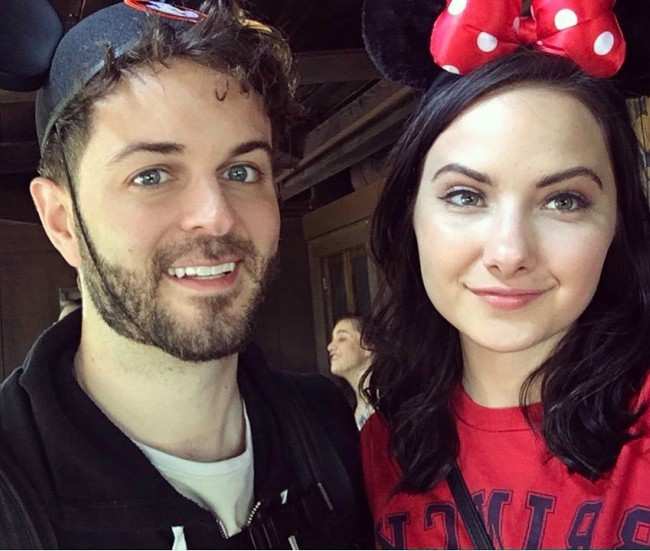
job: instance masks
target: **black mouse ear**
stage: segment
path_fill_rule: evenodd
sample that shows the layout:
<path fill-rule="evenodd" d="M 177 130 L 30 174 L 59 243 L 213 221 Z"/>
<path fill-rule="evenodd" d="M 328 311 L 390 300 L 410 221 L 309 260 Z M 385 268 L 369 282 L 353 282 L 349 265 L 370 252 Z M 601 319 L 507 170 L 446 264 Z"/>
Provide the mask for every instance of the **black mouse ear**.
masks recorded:
<path fill-rule="evenodd" d="M 639 96 L 650 95 L 650 0 L 618 0 L 614 8 L 627 44 L 627 50 L 625 63 L 615 78 L 621 90 L 628 96 Z"/>
<path fill-rule="evenodd" d="M 429 50 L 430 37 L 435 20 L 444 9 L 447 3 L 443 0 L 365 0 L 363 8 L 363 36 L 367 52 L 382 75 L 387 79 L 425 90 L 442 70 L 434 62 Z"/>
<path fill-rule="evenodd" d="M 39 89 L 47 78 L 53 54 L 63 35 L 63 26 L 56 12 L 47 0 L 2 0 L 0 7 L 0 88 L 15 91 L 26 91 Z"/>

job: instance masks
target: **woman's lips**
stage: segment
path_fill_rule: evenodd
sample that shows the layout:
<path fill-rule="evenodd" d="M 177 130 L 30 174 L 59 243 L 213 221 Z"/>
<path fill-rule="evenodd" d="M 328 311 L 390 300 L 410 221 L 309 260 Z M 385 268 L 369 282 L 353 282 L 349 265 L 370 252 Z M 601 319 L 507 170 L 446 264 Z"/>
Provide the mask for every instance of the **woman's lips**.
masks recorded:
<path fill-rule="evenodd" d="M 546 292 L 544 290 L 518 289 L 490 288 L 469 288 L 471 292 L 481 298 L 491 306 L 498 309 L 505 310 L 514 310 L 525 307 Z"/>

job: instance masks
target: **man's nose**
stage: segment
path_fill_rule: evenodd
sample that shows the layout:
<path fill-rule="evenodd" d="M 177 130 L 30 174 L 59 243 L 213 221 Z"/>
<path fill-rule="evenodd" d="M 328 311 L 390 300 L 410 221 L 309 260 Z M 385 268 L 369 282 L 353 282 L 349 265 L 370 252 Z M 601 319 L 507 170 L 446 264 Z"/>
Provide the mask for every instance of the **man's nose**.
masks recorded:
<path fill-rule="evenodd" d="M 215 236 L 223 236 L 229 234 L 236 224 L 237 216 L 231 200 L 216 180 L 205 179 L 191 184 L 186 191 L 182 199 L 183 203 L 182 207 L 183 211 L 182 228 L 188 232 L 202 231 Z"/>

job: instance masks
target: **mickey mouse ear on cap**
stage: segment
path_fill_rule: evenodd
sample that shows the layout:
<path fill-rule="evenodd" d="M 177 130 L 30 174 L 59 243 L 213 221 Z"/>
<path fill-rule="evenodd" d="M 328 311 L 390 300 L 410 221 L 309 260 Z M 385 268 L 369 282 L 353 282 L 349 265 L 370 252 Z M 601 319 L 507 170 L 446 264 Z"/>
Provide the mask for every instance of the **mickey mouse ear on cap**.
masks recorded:
<path fill-rule="evenodd" d="M 164 18 L 169 26 L 177 30 L 184 29 L 192 26 L 203 16 L 199 12 L 169 4 L 156 0 L 131 0 L 106 7 L 81 20 L 78 24 L 71 28 L 60 42 L 53 57 L 48 80 L 37 96 L 36 105 L 36 127 L 41 149 L 45 145 L 55 122 L 72 99 L 104 67 L 107 49 L 110 48 L 115 58 L 121 57 L 135 45 L 144 31 L 146 23 L 150 17 Z"/>
<path fill-rule="evenodd" d="M 2 0 L 0 7 L 0 88 L 15 91 L 37 90 L 46 80 L 53 54 L 63 34 L 62 24 L 56 13 L 47 0 Z"/>
<path fill-rule="evenodd" d="M 377 68 L 386 79 L 408 85 L 418 89 L 427 89 L 431 83 L 442 70 L 434 63 L 429 50 L 429 42 L 435 20 L 446 6 L 445 0 L 365 0 L 362 14 L 363 36 L 367 52 Z"/>

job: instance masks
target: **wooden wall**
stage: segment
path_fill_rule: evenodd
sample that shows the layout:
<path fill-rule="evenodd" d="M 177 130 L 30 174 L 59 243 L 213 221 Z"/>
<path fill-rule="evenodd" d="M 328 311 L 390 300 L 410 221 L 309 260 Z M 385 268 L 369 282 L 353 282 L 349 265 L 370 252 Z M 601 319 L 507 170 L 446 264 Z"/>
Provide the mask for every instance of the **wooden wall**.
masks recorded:
<path fill-rule="evenodd" d="M 52 246 L 40 225 L 0 220 L 0 377 L 4 378 L 21 363 L 36 337 L 59 316 L 58 288 L 73 287 L 76 276 L 74 270 L 69 267 Z"/>
<path fill-rule="evenodd" d="M 301 217 L 287 217 L 282 219 L 282 227 L 279 250 L 280 264 L 280 272 L 270 289 L 265 303 L 261 310 L 254 339 L 266 354 L 269 364 L 274 368 L 299 371 L 316 371 L 316 345 L 313 324 L 312 302 L 307 244 L 303 236 Z"/>

